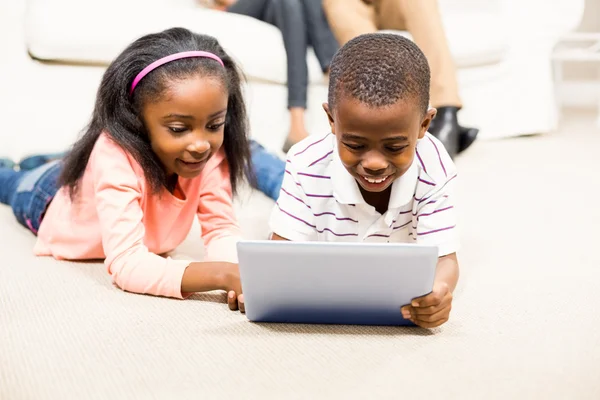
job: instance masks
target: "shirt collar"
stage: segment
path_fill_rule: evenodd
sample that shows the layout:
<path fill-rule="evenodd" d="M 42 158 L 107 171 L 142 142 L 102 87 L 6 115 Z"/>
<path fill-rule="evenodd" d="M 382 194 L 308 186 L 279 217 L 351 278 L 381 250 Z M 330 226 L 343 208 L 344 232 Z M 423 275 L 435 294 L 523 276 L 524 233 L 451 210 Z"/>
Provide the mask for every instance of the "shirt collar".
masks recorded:
<path fill-rule="evenodd" d="M 329 167 L 329 173 L 333 187 L 333 193 L 336 200 L 342 204 L 361 204 L 366 203 L 361 194 L 358 184 L 355 179 L 346 169 L 342 163 L 338 151 L 337 144 L 335 142 L 333 152 L 333 159 Z M 418 179 L 419 173 L 418 163 L 413 160 L 412 164 L 404 174 L 393 182 L 389 205 L 389 209 L 402 207 L 412 201 Z"/>

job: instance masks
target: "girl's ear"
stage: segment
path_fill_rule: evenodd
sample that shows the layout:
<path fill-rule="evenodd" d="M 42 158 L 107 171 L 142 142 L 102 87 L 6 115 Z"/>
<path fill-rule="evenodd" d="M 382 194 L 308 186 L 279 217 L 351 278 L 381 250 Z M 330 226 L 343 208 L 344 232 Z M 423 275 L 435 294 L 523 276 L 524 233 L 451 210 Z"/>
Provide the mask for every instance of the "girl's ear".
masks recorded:
<path fill-rule="evenodd" d="M 430 108 L 429 108 L 422 121 L 420 127 L 419 135 L 418 138 L 421 139 L 425 136 L 425 134 L 429 128 L 432 121 L 435 117 L 437 113 L 437 109 L 436 109 L 432 107 Z"/>
<path fill-rule="evenodd" d="M 333 117 L 328 103 L 323 103 L 323 108 L 327 115 L 329 123 L 331 130 L 332 133 L 335 134 L 335 128 L 334 119 Z"/>

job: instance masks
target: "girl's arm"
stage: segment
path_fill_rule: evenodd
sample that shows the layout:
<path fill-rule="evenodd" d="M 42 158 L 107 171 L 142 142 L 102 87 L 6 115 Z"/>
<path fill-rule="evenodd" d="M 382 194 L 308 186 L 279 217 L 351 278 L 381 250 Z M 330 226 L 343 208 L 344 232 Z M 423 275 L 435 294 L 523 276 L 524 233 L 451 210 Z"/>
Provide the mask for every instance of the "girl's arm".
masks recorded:
<path fill-rule="evenodd" d="M 234 210 L 228 163 L 227 163 L 223 149 L 213 156 L 215 159 L 208 163 L 201 177 L 200 198 L 197 215 L 201 227 L 202 235 L 206 250 L 205 261 L 221 261 L 233 263 L 237 263 L 237 243 L 241 237 L 241 233 Z"/>
<path fill-rule="evenodd" d="M 204 291 L 218 289 L 228 291 L 228 305 L 233 311 L 239 307 L 243 311 L 243 300 L 237 260 L 237 243 L 240 238 L 241 234 L 234 211 L 229 169 L 223 149 L 212 157 L 215 157 L 207 165 L 201 176 L 200 199 L 197 214 L 201 226 L 202 236 L 206 250 L 206 262 L 190 264 L 183 275 L 182 284 L 182 291 Z"/>
<path fill-rule="evenodd" d="M 77 201 L 93 201 L 96 207 L 106 266 L 115 284 L 123 290 L 136 293 L 182 298 L 181 285 L 184 272 L 189 265 L 189 261 L 164 258 L 149 251 L 144 242 L 146 232 L 143 220 L 144 216 L 141 203 L 143 189 L 126 153 L 108 138 L 100 137 L 90 158 L 88 170 L 94 189 L 94 199 L 78 199 Z"/>
<path fill-rule="evenodd" d="M 142 191 L 141 184 L 133 169 L 127 156 L 120 148 L 104 138 L 100 138 L 90 160 L 90 167 L 95 188 L 95 199 L 102 235 L 102 243 L 106 257 L 105 263 L 116 285 L 125 291 L 179 298 L 185 297 L 187 293 L 217 290 L 237 289 L 239 285 L 239 274 L 236 264 L 221 262 L 190 263 L 189 261 L 164 258 L 149 251 L 143 242 L 146 232 L 143 221 L 144 215 L 141 207 Z M 198 215 L 207 233 L 205 239 L 210 247 L 221 239 L 228 238 L 238 230 L 228 211 L 223 214 L 229 217 L 207 216 L 206 209 L 201 207 L 204 213 Z M 209 208 L 215 212 L 219 208 L 214 205 Z"/>
<path fill-rule="evenodd" d="M 222 262 L 192 262 L 184 272 L 181 287 L 182 293 L 202 292 L 216 290 L 233 291 L 237 293 L 241 293 L 241 286 L 239 276 L 239 272 L 237 264 Z"/>

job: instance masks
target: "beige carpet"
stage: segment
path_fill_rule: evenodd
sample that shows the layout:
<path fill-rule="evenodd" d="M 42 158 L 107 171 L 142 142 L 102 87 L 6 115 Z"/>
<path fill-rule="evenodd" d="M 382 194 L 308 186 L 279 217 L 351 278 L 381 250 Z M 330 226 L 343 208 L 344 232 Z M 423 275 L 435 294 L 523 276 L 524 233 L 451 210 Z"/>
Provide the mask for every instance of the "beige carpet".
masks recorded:
<path fill-rule="evenodd" d="M 591 127 L 591 116 L 575 115 L 554 135 L 479 143 L 459 160 L 462 195 L 462 273 L 451 321 L 439 330 L 328 326 L 262 325 L 248 323 L 244 316 L 227 310 L 221 295 L 209 294 L 182 301 L 127 294 L 113 287 L 101 264 L 58 262 L 31 256 L 34 237 L 15 223 L 8 209 L 0 205 L 0 399 L 122 399 L 229 398 L 233 399 L 286 398 L 307 398 L 600 399 L 600 253 L 599 160 L 600 131 Z M 265 219 L 270 202 L 255 193 L 239 207 L 247 237 L 262 237 L 266 234 Z M 198 240 L 190 240 L 177 252 L 181 255 L 197 252 Z"/>

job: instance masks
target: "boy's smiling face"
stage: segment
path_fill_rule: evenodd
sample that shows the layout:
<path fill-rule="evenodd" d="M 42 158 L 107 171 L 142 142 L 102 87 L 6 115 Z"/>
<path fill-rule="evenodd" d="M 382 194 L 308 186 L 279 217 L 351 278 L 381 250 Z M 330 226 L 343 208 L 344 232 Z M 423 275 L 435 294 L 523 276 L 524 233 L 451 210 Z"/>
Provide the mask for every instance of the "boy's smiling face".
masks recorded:
<path fill-rule="evenodd" d="M 371 107 L 349 96 L 340 96 L 334 108 L 330 109 L 327 103 L 323 105 L 328 116 L 331 128 L 336 137 L 340 159 L 347 170 L 357 181 L 362 189 L 367 192 L 380 193 L 391 187 L 393 181 L 403 175 L 412 164 L 418 139 L 423 137 L 437 111 L 430 108 L 424 116 L 418 101 L 409 98 L 401 100 L 389 106 Z"/>

